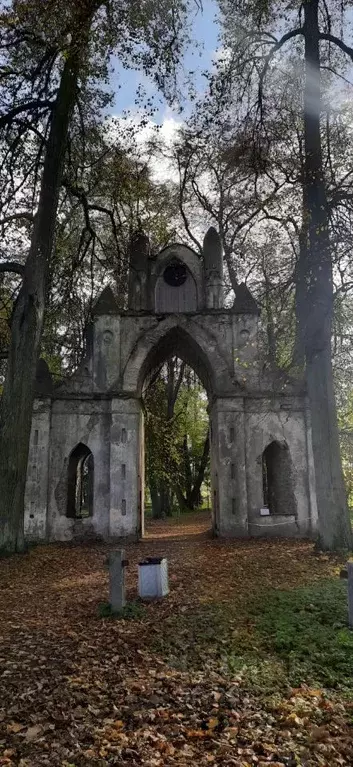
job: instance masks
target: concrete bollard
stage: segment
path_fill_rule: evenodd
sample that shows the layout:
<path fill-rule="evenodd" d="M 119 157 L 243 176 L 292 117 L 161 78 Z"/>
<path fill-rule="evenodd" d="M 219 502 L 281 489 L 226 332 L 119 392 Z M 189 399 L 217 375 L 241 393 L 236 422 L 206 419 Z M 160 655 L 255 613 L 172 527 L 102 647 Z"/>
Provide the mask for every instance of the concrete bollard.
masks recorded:
<path fill-rule="evenodd" d="M 109 569 L 109 599 L 112 612 L 119 612 L 126 606 L 125 589 L 125 568 L 128 563 L 125 559 L 124 550 L 117 550 L 116 552 L 111 552 L 108 559 Z"/>

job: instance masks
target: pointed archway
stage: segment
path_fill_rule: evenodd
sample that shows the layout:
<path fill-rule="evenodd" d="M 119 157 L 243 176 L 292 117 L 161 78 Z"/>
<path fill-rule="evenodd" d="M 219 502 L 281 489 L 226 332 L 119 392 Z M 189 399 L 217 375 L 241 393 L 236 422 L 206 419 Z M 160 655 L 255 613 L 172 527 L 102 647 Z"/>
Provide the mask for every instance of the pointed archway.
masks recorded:
<path fill-rule="evenodd" d="M 211 336 L 200 326 L 191 320 L 188 324 L 179 321 L 174 316 L 158 324 L 154 331 L 150 331 L 141 337 L 132 352 L 124 372 L 123 387 L 125 391 L 133 391 L 135 397 L 142 398 L 144 389 L 156 369 L 162 366 L 170 357 L 176 357 L 187 364 L 194 371 L 204 387 L 211 408 L 215 393 L 219 384 L 217 373 L 231 385 L 231 375 L 225 362 Z M 214 452 L 214 443 L 210 435 L 209 449 L 211 482 L 210 501 L 213 531 L 216 532 L 218 527 L 218 510 L 216 463 Z M 144 432 L 141 428 L 138 453 L 141 457 L 139 475 L 141 499 L 139 512 L 140 516 L 139 528 L 143 536 L 144 529 L 144 469 L 142 464 L 144 459 Z"/>
<path fill-rule="evenodd" d="M 206 390 L 210 400 L 220 392 L 224 393 L 234 391 L 234 374 L 229 365 L 229 360 L 225 358 L 219 348 L 219 344 L 216 337 L 203 327 L 202 323 L 191 317 L 186 319 L 184 315 L 171 315 L 156 324 L 154 328 L 142 333 L 135 344 L 132 350 L 122 373 L 122 390 L 138 397 L 142 395 L 144 381 L 152 369 L 160 364 L 169 356 L 174 354 L 184 361 L 194 369 Z"/>

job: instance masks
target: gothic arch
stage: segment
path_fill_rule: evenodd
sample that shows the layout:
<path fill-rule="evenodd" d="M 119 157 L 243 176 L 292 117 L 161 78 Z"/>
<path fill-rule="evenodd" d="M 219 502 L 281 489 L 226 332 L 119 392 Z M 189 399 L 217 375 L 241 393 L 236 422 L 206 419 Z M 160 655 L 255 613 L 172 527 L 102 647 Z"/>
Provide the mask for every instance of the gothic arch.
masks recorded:
<path fill-rule="evenodd" d="M 139 337 L 125 367 L 123 374 L 123 390 L 141 396 L 144 381 L 149 372 L 156 367 L 172 354 L 177 355 L 191 366 L 195 371 L 204 385 L 209 397 L 234 390 L 234 383 L 230 366 L 231 360 L 227 360 L 220 351 L 216 340 L 195 321 L 173 315 L 160 323 L 152 331 L 148 331 Z"/>

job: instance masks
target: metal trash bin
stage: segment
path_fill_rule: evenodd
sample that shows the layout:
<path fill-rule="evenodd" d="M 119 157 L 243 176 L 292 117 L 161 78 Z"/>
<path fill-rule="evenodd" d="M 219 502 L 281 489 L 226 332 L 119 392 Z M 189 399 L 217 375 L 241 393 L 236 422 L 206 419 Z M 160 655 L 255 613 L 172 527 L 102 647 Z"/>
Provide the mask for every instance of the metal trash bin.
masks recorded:
<path fill-rule="evenodd" d="M 167 559 L 162 557 L 150 557 L 139 563 L 138 568 L 138 589 L 139 597 L 143 599 L 151 599 L 163 597 L 169 595 L 168 572 L 168 566 Z"/>

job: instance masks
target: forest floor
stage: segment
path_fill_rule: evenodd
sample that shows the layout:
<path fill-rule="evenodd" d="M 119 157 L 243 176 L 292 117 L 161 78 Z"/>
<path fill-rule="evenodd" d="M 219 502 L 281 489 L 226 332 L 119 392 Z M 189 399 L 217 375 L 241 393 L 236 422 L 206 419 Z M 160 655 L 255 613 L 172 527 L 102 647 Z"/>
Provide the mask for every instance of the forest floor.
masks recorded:
<path fill-rule="evenodd" d="M 340 560 L 316 552 L 311 543 L 294 541 L 215 541 L 207 534 L 208 520 L 204 513 L 150 525 L 145 541 L 127 547 L 127 580 L 129 605 L 121 619 L 106 618 L 103 604 L 108 600 L 108 574 L 105 562 L 111 545 L 41 546 L 23 555 L 0 561 L 0 765 L 27 767 L 82 767 L 112 765 L 143 765 L 150 767 L 233 765 L 240 767 L 353 765 L 353 633 L 347 629 L 346 604 L 346 583 L 339 578 Z M 148 555 L 166 555 L 169 567 L 170 595 L 163 600 L 142 605 L 137 599 L 137 563 Z"/>

